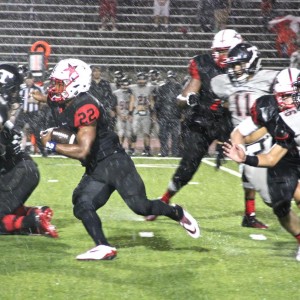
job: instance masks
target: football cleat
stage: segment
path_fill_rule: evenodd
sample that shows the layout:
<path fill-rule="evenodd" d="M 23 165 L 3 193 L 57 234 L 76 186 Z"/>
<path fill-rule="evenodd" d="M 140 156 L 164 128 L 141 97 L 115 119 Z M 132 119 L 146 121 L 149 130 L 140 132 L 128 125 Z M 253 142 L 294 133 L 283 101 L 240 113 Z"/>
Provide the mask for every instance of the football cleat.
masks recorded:
<path fill-rule="evenodd" d="M 296 255 L 296 260 L 300 262 L 300 246 L 299 244 Z"/>
<path fill-rule="evenodd" d="M 200 230 L 199 226 L 197 222 L 189 213 L 182 209 L 183 211 L 183 216 L 179 222 L 181 226 L 185 229 L 190 236 L 195 239 L 200 237 Z M 178 206 L 177 204 L 176 206 Z"/>
<path fill-rule="evenodd" d="M 250 227 L 260 229 L 267 229 L 268 227 L 267 225 L 258 220 L 257 220 L 255 216 L 252 216 L 244 215 L 242 222 L 242 226 L 245 227 Z"/>
<path fill-rule="evenodd" d="M 54 238 L 58 238 L 58 233 L 55 226 L 50 223 L 51 219 L 52 219 L 53 213 L 52 209 L 48 207 L 42 207 L 41 209 L 35 208 L 36 220 L 37 218 L 38 224 L 38 233 L 47 235 Z"/>
<path fill-rule="evenodd" d="M 142 153 L 142 156 L 147 156 L 148 157 L 152 156 L 149 150 L 145 150 L 145 148 Z"/>
<path fill-rule="evenodd" d="M 117 252 L 116 248 L 105 245 L 99 245 L 86 252 L 77 256 L 76 259 L 79 260 L 111 260 L 115 258 L 117 254 Z"/>

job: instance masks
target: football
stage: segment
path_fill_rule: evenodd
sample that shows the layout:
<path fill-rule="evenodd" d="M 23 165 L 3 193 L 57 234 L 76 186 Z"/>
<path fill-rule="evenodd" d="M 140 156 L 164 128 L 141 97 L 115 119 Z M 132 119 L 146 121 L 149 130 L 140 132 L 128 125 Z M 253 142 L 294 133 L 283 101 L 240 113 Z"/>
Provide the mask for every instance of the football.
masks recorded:
<path fill-rule="evenodd" d="M 51 134 L 51 141 L 62 144 L 75 144 L 77 143 L 76 138 L 76 134 L 65 128 L 61 128 L 57 127 L 58 128 L 53 128 Z"/>

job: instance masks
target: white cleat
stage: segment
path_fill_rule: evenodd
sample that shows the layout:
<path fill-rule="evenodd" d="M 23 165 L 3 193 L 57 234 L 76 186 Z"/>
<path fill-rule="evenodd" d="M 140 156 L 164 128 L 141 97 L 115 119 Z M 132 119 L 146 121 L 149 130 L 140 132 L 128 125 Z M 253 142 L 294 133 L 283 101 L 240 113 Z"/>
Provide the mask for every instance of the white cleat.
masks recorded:
<path fill-rule="evenodd" d="M 299 245 L 296 255 L 296 260 L 300 262 L 300 245 Z"/>
<path fill-rule="evenodd" d="M 115 258 L 117 254 L 117 252 L 116 248 L 105 245 L 99 245 L 86 252 L 77 256 L 76 259 L 79 260 L 111 260 Z"/>
<path fill-rule="evenodd" d="M 199 226 L 197 222 L 189 213 L 184 210 L 183 211 L 183 216 L 179 223 L 187 232 L 192 238 L 196 238 L 195 239 L 200 237 L 200 230 Z"/>

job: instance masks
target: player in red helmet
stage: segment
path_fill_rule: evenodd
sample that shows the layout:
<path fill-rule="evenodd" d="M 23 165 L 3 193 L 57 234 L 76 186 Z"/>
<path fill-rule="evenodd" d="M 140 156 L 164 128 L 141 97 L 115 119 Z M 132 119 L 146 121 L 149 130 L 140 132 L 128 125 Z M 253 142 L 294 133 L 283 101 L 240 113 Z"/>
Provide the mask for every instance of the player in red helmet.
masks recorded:
<path fill-rule="evenodd" d="M 160 198 L 164 203 L 169 203 L 171 198 L 183 188 L 190 181 L 200 165 L 203 158 L 208 152 L 209 146 L 217 140 L 223 141 L 227 139 L 231 131 L 232 127 L 228 110 L 223 107 L 211 88 L 211 79 L 217 75 L 226 73 L 226 61 L 228 49 L 243 41 L 241 35 L 234 30 L 229 29 L 219 31 L 215 36 L 212 43 L 212 52 L 195 56 L 191 59 L 188 67 L 190 78 L 177 98 L 178 104 L 182 109 L 184 120 L 182 124 L 182 141 L 183 145 L 182 158 L 178 167 L 170 182 L 166 191 Z M 148 216 L 146 220 L 151 221 L 155 220 L 157 216 Z"/>

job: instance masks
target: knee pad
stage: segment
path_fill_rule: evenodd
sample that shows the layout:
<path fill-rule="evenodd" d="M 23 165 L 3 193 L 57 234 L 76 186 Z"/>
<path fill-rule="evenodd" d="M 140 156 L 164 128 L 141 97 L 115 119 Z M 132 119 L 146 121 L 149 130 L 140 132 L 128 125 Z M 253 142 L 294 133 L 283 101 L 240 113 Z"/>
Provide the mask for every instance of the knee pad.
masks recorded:
<path fill-rule="evenodd" d="M 289 214 L 291 206 L 291 202 L 289 201 L 284 201 L 274 204 L 273 209 L 274 214 L 279 218 L 282 218 Z"/>

